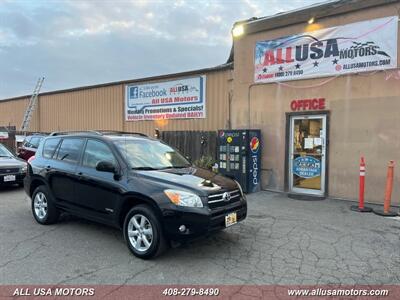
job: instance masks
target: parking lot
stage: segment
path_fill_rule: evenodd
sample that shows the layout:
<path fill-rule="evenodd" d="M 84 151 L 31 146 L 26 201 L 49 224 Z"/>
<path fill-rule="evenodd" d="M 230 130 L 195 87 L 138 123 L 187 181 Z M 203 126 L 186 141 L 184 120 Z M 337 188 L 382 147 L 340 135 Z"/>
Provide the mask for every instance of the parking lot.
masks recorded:
<path fill-rule="evenodd" d="M 350 202 L 327 200 L 315 202 L 292 200 L 280 194 L 262 192 L 248 196 L 249 214 L 245 221 L 222 232 L 172 249 L 157 259 L 149 261 L 140 260 L 131 255 L 124 242 L 120 231 L 70 216 L 63 216 L 58 224 L 50 226 L 37 225 L 31 214 L 29 200 L 21 188 L 1 188 L 0 196 L 0 284 L 42 284 L 46 283 L 63 284 L 239 284 L 313 284 L 334 283 L 359 284 L 400 284 L 400 220 L 380 217 L 373 214 L 360 214 L 349 210 Z"/>

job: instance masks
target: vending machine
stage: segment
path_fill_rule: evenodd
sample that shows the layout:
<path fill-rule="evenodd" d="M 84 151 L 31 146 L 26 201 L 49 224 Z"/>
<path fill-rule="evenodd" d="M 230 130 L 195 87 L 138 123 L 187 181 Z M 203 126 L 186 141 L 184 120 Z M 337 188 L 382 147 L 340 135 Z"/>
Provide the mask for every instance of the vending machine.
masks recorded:
<path fill-rule="evenodd" d="M 245 129 L 241 130 L 218 130 L 218 167 L 219 173 L 235 179 L 240 183 L 245 193 L 251 193 L 260 191 L 261 181 L 261 133 L 259 129 Z"/>

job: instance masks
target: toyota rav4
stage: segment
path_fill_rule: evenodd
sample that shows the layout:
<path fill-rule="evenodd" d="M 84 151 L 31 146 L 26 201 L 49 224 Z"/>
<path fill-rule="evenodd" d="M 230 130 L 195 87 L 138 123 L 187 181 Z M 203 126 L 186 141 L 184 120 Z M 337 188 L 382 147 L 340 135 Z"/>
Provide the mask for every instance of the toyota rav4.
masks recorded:
<path fill-rule="evenodd" d="M 27 175 L 25 179 L 25 190 L 32 200 L 31 207 L 34 218 L 40 224 L 51 224 L 56 222 L 62 211 L 98 222 L 121 228 L 128 247 L 135 256 L 142 258 L 151 258 L 163 252 L 172 241 L 180 241 L 193 238 L 231 226 L 246 218 L 247 210 L 246 199 L 239 184 L 234 180 L 194 166 L 176 150 L 163 142 L 138 133 L 100 132 L 70 132 L 66 133 L 53 133 L 40 144 L 34 159 L 29 162 Z"/>

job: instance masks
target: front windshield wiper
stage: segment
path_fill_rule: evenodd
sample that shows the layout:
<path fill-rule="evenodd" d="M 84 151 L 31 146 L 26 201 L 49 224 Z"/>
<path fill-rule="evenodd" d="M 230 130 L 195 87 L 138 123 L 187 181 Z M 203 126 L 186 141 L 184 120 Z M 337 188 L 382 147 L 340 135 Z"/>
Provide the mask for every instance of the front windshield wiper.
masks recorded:
<path fill-rule="evenodd" d="M 134 167 L 131 169 L 136 170 L 163 170 L 167 169 L 182 168 L 186 168 L 192 166 L 190 165 L 185 165 L 181 166 L 168 166 L 156 168 L 147 166 L 139 167 Z"/>
<path fill-rule="evenodd" d="M 169 168 L 177 168 L 175 169 L 182 168 L 188 168 L 192 166 L 190 165 L 184 165 L 182 166 L 172 166 Z"/>
<path fill-rule="evenodd" d="M 159 170 L 158 168 L 148 167 L 134 167 L 131 169 L 136 170 Z"/>
<path fill-rule="evenodd" d="M 0 157 L 7 157 L 11 158 L 13 156 L 7 155 L 0 155 Z"/>

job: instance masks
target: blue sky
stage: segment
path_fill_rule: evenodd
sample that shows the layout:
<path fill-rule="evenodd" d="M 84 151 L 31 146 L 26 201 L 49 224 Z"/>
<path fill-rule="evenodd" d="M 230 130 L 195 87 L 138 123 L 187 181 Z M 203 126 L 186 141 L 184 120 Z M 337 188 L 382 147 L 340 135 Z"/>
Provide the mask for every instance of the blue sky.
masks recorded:
<path fill-rule="evenodd" d="M 31 93 L 39 76 L 46 76 L 42 91 L 54 90 L 92 84 L 178 72 L 218 65 L 227 61 L 231 45 L 230 31 L 234 22 L 252 17 L 262 17 L 324 1 L 322 0 L 214 0 L 205 1 L 197 0 L 155 1 L 145 0 L 123 1 L 44 1 L 40 0 L 22 1 L 0 0 L 0 99 L 12 97 Z"/>

